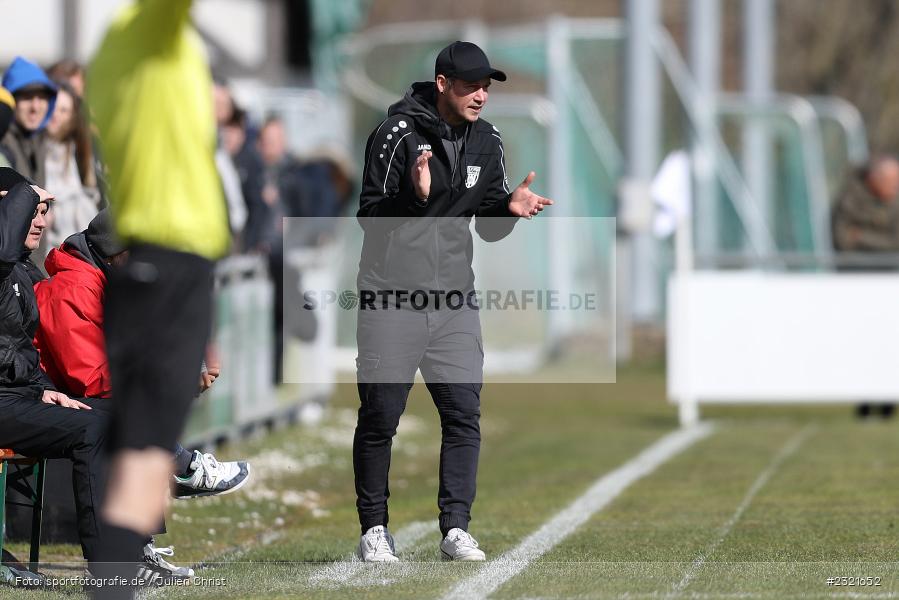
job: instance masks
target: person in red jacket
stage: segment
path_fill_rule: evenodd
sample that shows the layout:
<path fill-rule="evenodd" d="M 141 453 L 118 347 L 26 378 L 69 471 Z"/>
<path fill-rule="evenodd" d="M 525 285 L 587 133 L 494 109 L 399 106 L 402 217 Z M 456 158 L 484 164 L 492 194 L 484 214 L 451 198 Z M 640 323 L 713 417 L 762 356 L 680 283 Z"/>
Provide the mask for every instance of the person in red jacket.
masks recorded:
<path fill-rule="evenodd" d="M 103 209 L 91 222 L 85 231 L 72 235 L 57 249 L 50 250 L 44 265 L 50 277 L 36 283 L 34 287 L 41 319 L 33 342 L 40 354 L 40 363 L 56 386 L 76 397 L 109 398 L 113 396 L 103 325 L 105 287 L 109 271 L 127 261 L 127 252 L 114 235 L 108 210 Z M 249 465 L 244 461 L 218 462 L 212 454 L 186 450 L 180 444 L 175 447 L 174 495 L 177 499 L 230 493 L 242 487 L 249 479 Z M 200 391 L 207 390 L 218 374 L 218 366 L 211 364 L 203 366 L 200 382 Z M 144 549 L 145 559 L 152 558 L 165 562 L 154 547 L 151 542 Z M 177 575 L 180 568 L 166 564 L 159 565 Z"/>

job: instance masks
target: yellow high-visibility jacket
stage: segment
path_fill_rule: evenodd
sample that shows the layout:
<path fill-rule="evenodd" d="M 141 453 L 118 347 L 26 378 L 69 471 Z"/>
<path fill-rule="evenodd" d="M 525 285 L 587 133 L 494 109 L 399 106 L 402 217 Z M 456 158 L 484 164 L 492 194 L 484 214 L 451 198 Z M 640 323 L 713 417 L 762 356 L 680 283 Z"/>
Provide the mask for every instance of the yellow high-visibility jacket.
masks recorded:
<path fill-rule="evenodd" d="M 120 237 L 127 243 L 148 243 L 215 259 L 226 253 L 229 243 L 227 213 L 214 160 L 216 140 L 210 71 L 199 36 L 190 24 L 189 12 L 193 0 L 138 0 L 123 10 L 114 20 L 88 70 L 87 97 L 100 137 L 103 158 L 109 171 L 109 194 L 113 217 Z"/>

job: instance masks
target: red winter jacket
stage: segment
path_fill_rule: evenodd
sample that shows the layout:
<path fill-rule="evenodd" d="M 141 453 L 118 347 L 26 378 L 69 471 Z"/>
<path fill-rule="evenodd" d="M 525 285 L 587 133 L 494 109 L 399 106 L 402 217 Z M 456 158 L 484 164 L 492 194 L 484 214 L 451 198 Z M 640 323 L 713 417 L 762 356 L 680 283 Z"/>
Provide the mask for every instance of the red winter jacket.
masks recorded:
<path fill-rule="evenodd" d="M 59 389 L 74 397 L 106 398 L 111 396 L 111 383 L 103 329 L 103 300 L 106 277 L 102 271 L 79 256 L 78 250 L 66 243 L 59 249 L 53 249 L 46 258 L 45 267 L 51 277 L 35 284 L 40 321 L 34 342 L 40 353 L 41 366 Z"/>

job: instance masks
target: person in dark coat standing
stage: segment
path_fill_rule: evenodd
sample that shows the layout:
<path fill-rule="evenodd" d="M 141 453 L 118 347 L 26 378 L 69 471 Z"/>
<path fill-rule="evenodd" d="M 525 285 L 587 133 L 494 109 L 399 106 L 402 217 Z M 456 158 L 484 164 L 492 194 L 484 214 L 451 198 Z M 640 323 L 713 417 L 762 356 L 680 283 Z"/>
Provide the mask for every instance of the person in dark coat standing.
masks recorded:
<path fill-rule="evenodd" d="M 416 373 L 420 369 L 439 413 L 442 426 L 438 504 L 442 555 L 449 560 L 481 561 L 486 557 L 468 531 L 474 497 L 480 442 L 479 426 L 483 355 L 478 307 L 468 301 L 454 306 L 452 296 L 470 299 L 473 290 L 471 218 L 481 239 L 497 242 L 511 232 L 519 217 L 531 218 L 553 203 L 528 189 L 536 174 L 532 172 L 514 190 L 509 187 L 500 130 L 481 118 L 492 80 L 505 81 L 507 75 L 491 66 L 482 49 L 469 42 L 455 42 L 438 53 L 433 81 L 415 83 L 368 139 L 358 217 L 365 233 L 357 283 L 359 288 L 357 380 L 360 402 L 353 452 L 357 505 L 362 535 L 356 552 L 363 561 L 398 561 L 388 526 L 388 477 L 392 441 Z"/>

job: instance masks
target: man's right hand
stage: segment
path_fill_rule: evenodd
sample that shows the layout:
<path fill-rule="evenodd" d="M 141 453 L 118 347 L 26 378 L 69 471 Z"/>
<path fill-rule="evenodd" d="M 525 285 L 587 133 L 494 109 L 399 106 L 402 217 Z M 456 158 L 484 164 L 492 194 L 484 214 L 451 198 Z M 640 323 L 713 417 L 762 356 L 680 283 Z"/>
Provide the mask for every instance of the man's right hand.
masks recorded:
<path fill-rule="evenodd" d="M 216 347 L 211 343 L 207 345 L 205 360 L 205 369 L 201 372 L 200 379 L 200 393 L 204 392 L 210 388 L 215 381 L 220 376 L 221 370 L 221 362 Z"/>
<path fill-rule="evenodd" d="M 425 200 L 430 196 L 431 177 L 428 162 L 432 155 L 432 151 L 423 151 L 417 159 L 412 169 L 411 174 L 412 182 L 415 193 L 420 200 Z"/>

